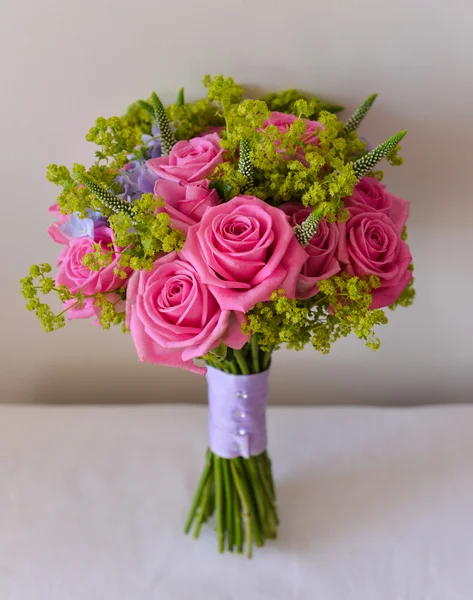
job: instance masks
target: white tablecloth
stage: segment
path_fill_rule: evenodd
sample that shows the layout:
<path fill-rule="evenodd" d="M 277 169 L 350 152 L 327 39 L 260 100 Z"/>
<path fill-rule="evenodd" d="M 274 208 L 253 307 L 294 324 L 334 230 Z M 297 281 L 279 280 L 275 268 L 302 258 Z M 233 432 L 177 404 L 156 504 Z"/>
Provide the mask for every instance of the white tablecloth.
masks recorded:
<path fill-rule="evenodd" d="M 278 489 L 281 524 L 279 539 L 256 551 L 252 562 L 239 555 L 217 554 L 215 532 L 207 525 L 197 542 L 181 532 L 203 463 L 206 443 L 206 408 L 177 406 L 130 407 L 4 407 L 0 407 L 0 600 L 257 600 L 473 600 L 473 407 L 459 406 L 402 409 L 350 408 L 269 408 L 270 447 Z"/>

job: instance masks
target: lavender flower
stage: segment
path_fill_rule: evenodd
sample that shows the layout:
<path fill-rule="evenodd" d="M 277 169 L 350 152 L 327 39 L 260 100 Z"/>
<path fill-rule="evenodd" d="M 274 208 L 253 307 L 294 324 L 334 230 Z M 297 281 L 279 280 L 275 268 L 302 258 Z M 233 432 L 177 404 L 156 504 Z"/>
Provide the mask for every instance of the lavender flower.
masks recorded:
<path fill-rule="evenodd" d="M 159 129 L 157 125 L 153 123 L 152 128 L 152 135 L 143 134 L 142 137 L 143 144 L 146 146 L 146 155 L 148 159 L 161 157 L 162 153 L 161 142 Z"/>
<path fill-rule="evenodd" d="M 117 195 L 121 198 L 127 199 L 132 203 L 142 195 L 145 193 L 153 193 L 155 183 L 158 178 L 158 176 L 149 170 L 145 162 L 135 164 L 129 163 L 120 171 L 120 175 L 115 180 L 121 185 L 123 192 Z"/>
<path fill-rule="evenodd" d="M 79 238 L 87 236 L 94 240 L 94 230 L 96 225 L 102 225 L 106 224 L 106 219 L 102 216 L 100 212 L 87 209 L 88 217 L 86 218 L 80 218 L 78 213 L 71 214 L 68 220 L 60 226 L 60 230 L 66 237 L 73 238 Z"/>

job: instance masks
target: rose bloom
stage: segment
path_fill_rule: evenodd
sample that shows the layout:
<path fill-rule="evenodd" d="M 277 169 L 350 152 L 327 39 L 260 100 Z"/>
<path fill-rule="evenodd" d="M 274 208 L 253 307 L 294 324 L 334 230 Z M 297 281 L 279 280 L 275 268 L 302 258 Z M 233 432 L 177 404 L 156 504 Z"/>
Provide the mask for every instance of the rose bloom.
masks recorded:
<path fill-rule="evenodd" d="M 172 226 L 186 234 L 189 227 L 199 222 L 208 208 L 220 203 L 220 198 L 215 189 L 209 189 L 209 180 L 204 180 L 189 184 L 181 185 L 164 180 L 159 180 L 155 183 L 154 194 L 163 198 L 165 205 L 163 210 L 171 217 Z"/>
<path fill-rule="evenodd" d="M 127 290 L 126 310 L 127 326 L 131 332 L 140 360 L 144 362 L 155 363 L 184 368 L 197 373 L 205 373 L 206 369 L 194 365 L 192 359 L 205 355 L 222 342 L 233 348 L 240 349 L 249 338 L 240 330 L 245 315 L 221 309 L 216 299 L 200 278 L 193 265 L 178 257 L 177 253 L 173 252 L 157 259 L 151 271 L 142 270 L 134 273 L 129 282 Z"/>
<path fill-rule="evenodd" d="M 397 197 L 391 193 L 375 178 L 364 176 L 355 187 L 352 195 L 344 200 L 346 208 L 355 207 L 366 209 L 370 209 L 384 213 L 390 218 L 399 234 L 401 233 L 409 214 L 409 202 Z"/>
<path fill-rule="evenodd" d="M 118 255 L 114 253 L 111 263 L 97 271 L 92 270 L 83 264 L 84 256 L 92 252 L 94 243 L 98 243 L 104 248 L 104 252 L 110 252 L 109 244 L 113 244 L 113 248 L 118 252 L 118 248 L 114 244 L 113 233 L 110 228 L 104 226 L 95 228 L 94 240 L 86 236 L 69 240 L 67 248 L 64 254 L 56 276 L 56 284 L 66 286 L 73 294 L 81 290 L 85 296 L 106 292 L 110 292 L 126 285 L 126 281 L 114 274 L 118 259 Z M 82 308 L 73 308 L 68 311 L 69 319 L 80 318 L 87 318 L 94 315 L 94 298 L 86 298 Z M 111 301 L 117 300 L 118 296 L 110 294 L 106 298 Z M 67 301 L 66 306 L 75 304 L 76 300 Z"/>
<path fill-rule="evenodd" d="M 315 296 L 319 290 L 317 283 L 322 280 L 327 279 L 340 272 L 341 267 L 337 258 L 339 238 L 339 229 L 336 223 L 331 223 L 321 220 L 316 232 L 305 248 L 309 258 L 303 265 L 297 282 L 296 293 L 296 298 L 305 299 Z M 292 227 L 299 225 L 311 214 L 312 209 L 297 203 L 284 203 L 280 208 L 287 216 Z"/>
<path fill-rule="evenodd" d="M 59 206 L 56 202 L 48 208 L 48 212 L 58 217 L 58 221 L 53 222 L 48 228 L 48 233 L 53 241 L 60 244 L 66 244 L 69 242 L 69 238 L 61 231 L 61 226 L 68 221 L 68 215 L 62 214 L 60 210 Z"/>
<path fill-rule="evenodd" d="M 273 291 L 283 288 L 290 299 L 295 297 L 297 279 L 302 267 L 308 256 L 297 240 L 285 214 L 279 209 L 272 206 L 253 196 L 237 196 L 228 202 L 209 209 L 204 215 L 200 223 L 189 228 L 187 238 L 181 254 L 194 265 L 202 281 L 208 285 L 222 309 L 241 311 L 245 313 L 253 307 L 256 303 L 269 300 Z"/>
<path fill-rule="evenodd" d="M 148 160 L 146 164 L 150 170 L 163 179 L 177 183 L 192 183 L 204 179 L 211 174 L 218 165 L 223 162 L 223 150 L 220 146 L 220 139 L 217 133 L 194 138 L 189 141 L 180 141 L 175 144 L 169 155 Z"/>
<path fill-rule="evenodd" d="M 285 133 L 289 128 L 298 118 L 296 115 L 277 112 L 276 111 L 271 113 L 270 118 L 264 121 L 263 126 L 263 130 L 268 126 L 273 125 L 277 127 L 279 131 Z M 306 130 L 302 139 L 305 144 L 318 145 L 319 139 L 317 136 L 317 130 L 322 130 L 326 128 L 320 123 L 321 122 L 304 119 L 303 120 L 306 125 Z M 296 152 L 295 158 L 305 163 L 305 154 L 303 149 L 299 148 Z M 291 158 L 284 154 L 285 158 Z"/>
<path fill-rule="evenodd" d="M 346 271 L 351 275 L 362 277 L 373 275 L 378 276 L 381 282 L 380 287 L 372 291 L 373 300 L 371 308 L 381 308 L 391 305 L 400 295 L 412 278 L 412 272 L 408 268 L 412 259 L 408 246 L 401 239 L 398 229 L 392 221 L 386 214 L 381 212 L 367 211 L 361 208 L 349 208 L 351 216 L 347 223 L 339 224 L 340 232 L 339 259 L 346 267 Z"/>

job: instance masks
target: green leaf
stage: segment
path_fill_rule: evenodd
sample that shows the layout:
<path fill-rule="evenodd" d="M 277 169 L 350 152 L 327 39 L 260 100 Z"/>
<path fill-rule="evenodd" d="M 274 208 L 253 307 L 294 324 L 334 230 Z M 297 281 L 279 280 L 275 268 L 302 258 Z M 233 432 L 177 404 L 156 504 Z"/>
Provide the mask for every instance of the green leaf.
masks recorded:
<path fill-rule="evenodd" d="M 177 98 L 176 103 L 179 107 L 183 107 L 185 103 L 184 93 L 184 89 L 183 87 L 179 90 Z"/>
<path fill-rule="evenodd" d="M 155 117 L 155 113 L 153 108 L 149 103 L 142 100 L 138 100 L 138 105 L 148 113 L 153 119 L 153 121 Z"/>
<path fill-rule="evenodd" d="M 223 343 L 219 343 L 221 344 L 217 347 L 210 350 L 210 354 L 215 358 L 220 361 L 222 361 L 226 359 L 228 349 L 226 345 Z"/>
<path fill-rule="evenodd" d="M 210 182 L 209 187 L 211 189 L 215 189 L 219 195 L 222 200 L 227 201 L 230 199 L 231 186 L 222 180 L 215 180 Z"/>

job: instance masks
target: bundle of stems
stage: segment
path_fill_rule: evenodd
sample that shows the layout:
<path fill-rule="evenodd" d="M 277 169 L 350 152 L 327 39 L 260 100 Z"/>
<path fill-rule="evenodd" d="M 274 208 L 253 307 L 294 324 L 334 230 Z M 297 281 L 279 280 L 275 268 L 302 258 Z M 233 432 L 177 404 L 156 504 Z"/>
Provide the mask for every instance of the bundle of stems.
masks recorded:
<path fill-rule="evenodd" d="M 203 523 L 207 522 L 211 516 L 215 514 L 219 552 L 224 552 L 226 546 L 231 553 L 235 550 L 241 554 L 245 546 L 248 559 L 252 556 L 253 543 L 257 546 L 262 546 L 266 540 L 276 538 L 279 521 L 277 512 L 275 491 L 271 469 L 271 462 L 266 451 L 258 455 L 247 458 L 240 457 L 229 459 L 218 456 L 208 449 L 205 466 L 194 498 L 184 532 L 189 533 L 194 522 L 194 537 L 198 538 Z M 235 375 L 247 375 L 261 372 L 269 368 L 271 352 L 261 351 L 256 339 L 252 338 L 241 350 L 228 351 L 224 358 L 205 357 L 208 364 L 213 367 Z"/>

